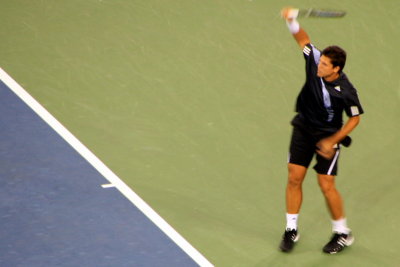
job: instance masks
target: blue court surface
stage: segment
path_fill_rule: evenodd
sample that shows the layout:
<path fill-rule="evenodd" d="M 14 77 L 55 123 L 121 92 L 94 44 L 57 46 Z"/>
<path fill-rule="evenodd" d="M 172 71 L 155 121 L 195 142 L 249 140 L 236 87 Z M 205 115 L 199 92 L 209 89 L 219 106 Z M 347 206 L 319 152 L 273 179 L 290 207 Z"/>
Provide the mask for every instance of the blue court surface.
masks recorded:
<path fill-rule="evenodd" d="M 0 188 L 0 231 L 1 235 L 0 250 L 0 266 L 175 266 L 190 266 L 207 265 L 189 255 L 147 217 L 95 168 L 72 147 L 7 86 L 4 82 L 0 82 L 0 151 L 1 155 L 0 177 L 2 186 Z"/>

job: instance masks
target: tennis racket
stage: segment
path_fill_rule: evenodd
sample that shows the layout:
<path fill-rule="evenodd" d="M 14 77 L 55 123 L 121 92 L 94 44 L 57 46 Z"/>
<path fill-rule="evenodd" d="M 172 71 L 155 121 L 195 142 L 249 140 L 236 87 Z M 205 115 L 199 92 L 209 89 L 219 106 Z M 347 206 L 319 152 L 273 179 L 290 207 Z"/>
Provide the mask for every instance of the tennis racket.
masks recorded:
<path fill-rule="evenodd" d="M 302 18 L 314 17 L 331 18 L 337 18 L 342 17 L 346 15 L 346 13 L 347 12 L 338 10 L 322 9 L 313 8 L 309 8 L 307 9 L 298 9 L 298 13 L 297 17 Z"/>

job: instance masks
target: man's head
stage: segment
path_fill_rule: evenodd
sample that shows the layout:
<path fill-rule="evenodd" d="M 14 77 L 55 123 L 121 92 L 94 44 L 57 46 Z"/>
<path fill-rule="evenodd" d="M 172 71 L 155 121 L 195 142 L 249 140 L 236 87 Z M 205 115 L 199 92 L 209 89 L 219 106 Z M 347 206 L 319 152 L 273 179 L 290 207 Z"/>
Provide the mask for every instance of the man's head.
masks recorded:
<path fill-rule="evenodd" d="M 319 64 L 318 65 L 318 76 L 324 78 L 328 81 L 334 80 L 338 78 L 344 67 L 346 62 L 346 52 L 341 48 L 337 46 L 329 46 L 322 51 Z"/>

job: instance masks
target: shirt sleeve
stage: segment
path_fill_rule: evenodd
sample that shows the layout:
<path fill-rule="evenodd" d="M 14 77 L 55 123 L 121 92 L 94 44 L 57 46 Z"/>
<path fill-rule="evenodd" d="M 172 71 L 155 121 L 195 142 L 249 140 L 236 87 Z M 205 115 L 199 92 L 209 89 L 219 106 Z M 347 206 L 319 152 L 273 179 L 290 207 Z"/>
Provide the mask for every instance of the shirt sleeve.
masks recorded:
<path fill-rule="evenodd" d="M 320 60 L 321 53 L 313 44 L 309 43 L 310 44 L 305 45 L 303 49 L 303 54 L 306 60 L 313 60 L 313 63 L 317 65 L 319 62 L 319 58 Z"/>
<path fill-rule="evenodd" d="M 345 111 L 347 115 L 347 116 L 352 117 L 360 115 L 364 113 L 364 112 L 358 97 L 357 90 L 353 87 L 351 87 L 351 88 L 346 96 L 345 101 Z"/>

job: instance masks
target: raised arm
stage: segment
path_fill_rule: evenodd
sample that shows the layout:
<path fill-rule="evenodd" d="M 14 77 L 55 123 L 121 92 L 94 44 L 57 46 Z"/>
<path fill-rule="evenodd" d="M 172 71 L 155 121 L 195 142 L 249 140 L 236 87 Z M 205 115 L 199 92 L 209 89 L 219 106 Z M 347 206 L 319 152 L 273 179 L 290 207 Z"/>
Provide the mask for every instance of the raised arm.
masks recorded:
<path fill-rule="evenodd" d="M 297 20 L 296 20 L 298 13 L 298 9 L 287 7 L 283 8 L 281 12 L 281 16 L 285 19 L 290 32 L 292 33 L 294 38 L 301 48 L 302 50 L 306 44 L 310 43 L 310 39 L 307 33 L 300 26 Z"/>

